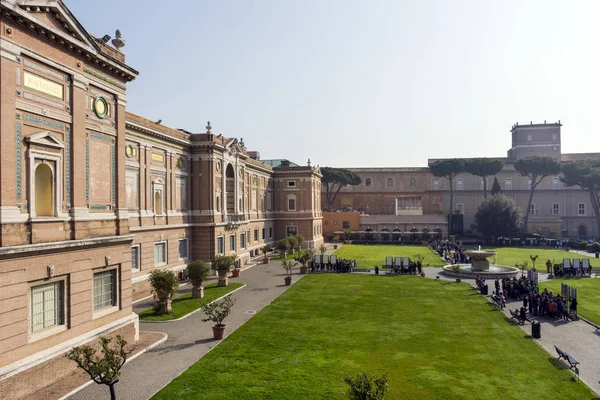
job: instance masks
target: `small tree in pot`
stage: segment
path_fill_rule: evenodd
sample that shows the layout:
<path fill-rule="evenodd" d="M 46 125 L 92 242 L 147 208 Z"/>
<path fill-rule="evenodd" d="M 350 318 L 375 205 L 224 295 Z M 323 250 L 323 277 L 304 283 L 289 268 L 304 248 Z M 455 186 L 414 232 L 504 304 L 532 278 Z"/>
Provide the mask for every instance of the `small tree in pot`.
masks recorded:
<path fill-rule="evenodd" d="M 456 274 L 456 282 L 459 283 L 461 282 L 461 277 L 460 279 L 459 275 L 461 271 L 460 270 L 460 265 L 458 264 L 453 264 L 451 267 L 451 268 Z"/>
<path fill-rule="evenodd" d="M 267 253 L 268 253 L 272 250 L 270 246 L 271 245 L 266 245 L 261 248 L 261 252 L 263 253 L 263 264 L 268 264 L 270 261 L 269 257 L 267 257 Z"/>
<path fill-rule="evenodd" d="M 332 239 L 332 240 L 334 244 L 334 250 L 338 248 L 338 247 L 337 243 L 341 240 L 340 239 L 339 235 L 334 235 Z"/>
<path fill-rule="evenodd" d="M 298 234 L 299 235 L 295 235 L 296 245 L 297 250 L 300 251 L 303 243 L 304 243 L 305 239 L 302 235 Z"/>
<path fill-rule="evenodd" d="M 206 263 L 200 260 L 196 260 L 188 264 L 187 269 L 188 275 L 193 286 L 192 291 L 192 298 L 195 299 L 204 297 L 204 288 L 202 284 L 210 275 L 210 266 Z"/>
<path fill-rule="evenodd" d="M 223 323 L 224 319 L 230 314 L 235 301 L 230 294 L 222 299 L 208 304 L 202 307 L 202 310 L 207 317 L 201 321 L 205 322 L 210 321 L 214 323 L 213 328 L 213 336 L 215 340 L 219 340 L 223 339 L 226 327 Z"/>
<path fill-rule="evenodd" d="M 219 255 L 215 256 L 212 264 L 212 268 L 217 271 L 219 276 L 218 281 L 218 287 L 227 286 L 228 284 L 227 274 L 230 272 L 235 263 L 237 256 L 234 254 L 229 256 Z"/>
<path fill-rule="evenodd" d="M 321 256 L 323 256 L 327 249 L 326 249 L 325 245 L 321 245 L 319 248 L 319 250 L 321 254 Z"/>
<path fill-rule="evenodd" d="M 290 241 L 286 238 L 283 238 L 276 242 L 276 247 L 279 252 L 280 252 L 281 256 L 281 258 L 285 258 L 287 250 L 291 247 Z"/>
<path fill-rule="evenodd" d="M 156 314 L 160 315 L 163 314 L 172 314 L 172 309 L 171 304 L 172 298 L 179 288 L 179 281 L 176 275 L 173 271 L 156 269 L 150 272 L 149 279 L 152 288 L 158 299 L 155 309 Z"/>
<path fill-rule="evenodd" d="M 314 250 L 310 249 L 308 249 L 302 252 L 294 259 L 300 263 L 300 273 L 302 274 L 306 274 L 308 270 L 307 263 L 307 262 L 312 260 L 313 259 L 315 254 Z"/>
<path fill-rule="evenodd" d="M 284 260 L 282 263 L 282 267 L 286 270 L 286 275 L 284 279 L 285 285 L 287 286 L 291 285 L 292 277 L 292 273 L 293 269 L 297 266 L 297 262 L 296 261 L 288 260 Z"/>

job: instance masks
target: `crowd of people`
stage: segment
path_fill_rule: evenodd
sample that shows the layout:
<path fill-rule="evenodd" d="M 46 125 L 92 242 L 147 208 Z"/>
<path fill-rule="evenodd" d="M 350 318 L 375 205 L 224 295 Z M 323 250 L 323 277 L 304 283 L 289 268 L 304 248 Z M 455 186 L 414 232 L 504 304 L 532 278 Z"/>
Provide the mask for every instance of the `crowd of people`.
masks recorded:
<path fill-rule="evenodd" d="M 466 264 L 470 262 L 469 257 L 465 253 L 465 249 L 454 242 L 447 240 L 436 240 L 430 243 L 430 247 L 437 252 L 440 257 L 444 258 L 445 261 L 452 264 Z"/>
<path fill-rule="evenodd" d="M 325 272 L 348 273 L 353 272 L 357 267 L 356 260 L 336 259 L 333 264 L 330 258 L 327 263 L 319 263 L 313 260 L 310 266 L 312 272 Z"/>

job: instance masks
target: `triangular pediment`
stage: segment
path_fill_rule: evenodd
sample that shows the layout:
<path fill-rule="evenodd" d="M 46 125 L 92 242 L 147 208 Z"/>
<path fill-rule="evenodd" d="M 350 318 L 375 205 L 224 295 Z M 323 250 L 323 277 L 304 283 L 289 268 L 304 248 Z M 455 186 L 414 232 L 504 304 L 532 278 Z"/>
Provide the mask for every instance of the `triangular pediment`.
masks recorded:
<path fill-rule="evenodd" d="M 16 0 L 16 5 L 30 16 L 34 18 L 38 23 L 54 33 L 74 39 L 91 48 L 97 50 L 98 47 L 93 38 L 75 18 L 62 1 L 54 0 Z"/>
<path fill-rule="evenodd" d="M 26 138 L 26 141 L 31 144 L 34 144 L 47 147 L 58 148 L 62 149 L 64 147 L 63 143 L 54 136 L 51 132 L 47 131 L 44 131 L 31 135 Z"/>
<path fill-rule="evenodd" d="M 226 143 L 225 147 L 230 153 L 231 154 L 243 154 L 243 150 L 240 144 L 239 143 L 237 138 L 235 138 L 230 140 Z"/>

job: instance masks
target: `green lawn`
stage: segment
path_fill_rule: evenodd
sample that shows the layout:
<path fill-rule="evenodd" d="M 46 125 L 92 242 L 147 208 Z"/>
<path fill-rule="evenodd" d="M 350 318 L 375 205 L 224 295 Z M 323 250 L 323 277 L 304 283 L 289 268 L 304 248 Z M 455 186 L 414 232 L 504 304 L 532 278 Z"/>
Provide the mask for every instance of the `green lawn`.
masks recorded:
<path fill-rule="evenodd" d="M 524 248 L 505 247 L 494 249 L 497 254 L 497 264 L 512 266 L 515 266 L 515 263 L 521 263 L 526 260 L 528 263 L 527 269 L 531 269 L 533 266 L 529 255 L 538 255 L 538 258 L 536 262 L 536 268 L 541 271 L 546 271 L 545 263 L 549 259 L 555 263 L 562 263 L 564 258 L 568 258 L 572 259 L 576 258 L 580 259 L 587 258 L 596 260 L 596 265 L 592 260 L 592 265 L 596 266 L 600 267 L 600 263 L 592 256 L 590 257 L 560 250 L 537 248 Z"/>
<path fill-rule="evenodd" d="M 166 321 L 180 318 L 196 310 L 206 304 L 244 285 L 238 282 L 231 282 L 225 287 L 217 287 L 216 283 L 206 285 L 204 291 L 204 297 L 200 299 L 191 299 L 191 292 L 175 298 L 172 302 L 172 307 L 173 313 L 171 314 L 156 315 L 152 308 L 146 310 L 140 313 L 139 316 L 141 320 L 154 321 Z"/>
<path fill-rule="evenodd" d="M 555 361 L 555 357 L 544 350 L 490 305 L 468 285 L 408 276 L 397 277 L 336 274 L 309 274 L 233 333 L 221 344 L 193 365 L 156 395 L 156 399 L 344 399 L 347 388 L 342 378 L 342 371 L 353 374 L 362 371 L 377 373 L 387 372 L 390 379 L 389 399 L 590 399 L 594 395 L 581 381 L 572 381 L 572 374 Z"/>
<path fill-rule="evenodd" d="M 597 324 L 600 324 L 600 279 L 582 278 L 558 278 L 545 282 L 540 282 L 540 290 L 546 288 L 554 293 L 560 294 L 561 288 L 561 283 L 566 283 L 573 287 L 577 288 L 578 306 L 578 314 L 585 318 L 590 320 Z"/>
<path fill-rule="evenodd" d="M 414 255 L 420 254 L 425 257 L 422 265 L 430 264 L 430 266 L 442 266 L 446 264 L 442 259 L 427 246 L 397 245 L 343 245 L 332 254 L 341 259 L 357 260 L 358 267 L 368 269 L 385 264 L 386 256 L 401 257 L 408 257 L 415 261 Z"/>

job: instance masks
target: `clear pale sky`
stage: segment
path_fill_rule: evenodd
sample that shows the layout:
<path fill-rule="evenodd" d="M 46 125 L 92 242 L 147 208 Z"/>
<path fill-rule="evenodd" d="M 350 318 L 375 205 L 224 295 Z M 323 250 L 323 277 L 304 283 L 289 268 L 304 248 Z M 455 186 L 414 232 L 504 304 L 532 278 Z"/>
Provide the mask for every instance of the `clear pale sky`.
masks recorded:
<path fill-rule="evenodd" d="M 427 158 L 485 156 L 505 156 L 510 144 L 510 127 L 515 123 L 562 121 L 562 152 L 600 152 L 600 21 L 600 1 L 524 1 L 442 0 L 386 1 L 321 0 L 219 1 L 189 0 L 166 1 L 150 0 L 64 0 L 89 33 L 100 37 L 120 29 L 126 42 L 124 49 L 128 64 L 140 72 L 139 78 L 128 84 L 128 110 L 172 127 L 201 133 L 209 119 L 214 131 L 228 137 L 242 137 L 249 150 L 260 150 L 262 158 L 286 158 L 304 165 L 307 159 L 322 166 L 426 166 Z"/>

